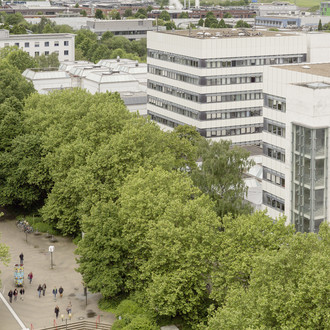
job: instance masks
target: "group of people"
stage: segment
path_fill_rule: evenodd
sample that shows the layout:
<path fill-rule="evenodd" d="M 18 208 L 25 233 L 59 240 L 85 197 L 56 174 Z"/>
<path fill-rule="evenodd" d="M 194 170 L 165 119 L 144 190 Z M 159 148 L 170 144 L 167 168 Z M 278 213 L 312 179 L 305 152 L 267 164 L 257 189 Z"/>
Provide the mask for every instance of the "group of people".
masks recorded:
<path fill-rule="evenodd" d="M 25 289 L 23 287 L 18 291 L 18 290 L 16 287 L 14 290 L 10 290 L 8 294 L 10 304 L 11 302 L 12 304 L 13 298 L 14 296 L 14 301 L 17 301 L 18 292 L 20 293 L 20 300 L 24 300 Z"/>
<path fill-rule="evenodd" d="M 66 311 L 69 317 L 69 319 L 71 319 L 72 311 L 72 306 L 71 301 L 70 301 L 66 309 Z M 54 311 L 55 313 L 57 319 L 60 311 L 60 309 L 58 305 L 57 304 Z"/>
<path fill-rule="evenodd" d="M 56 287 L 53 288 L 52 293 L 54 296 L 54 300 L 56 300 L 57 294 L 58 293 L 59 293 L 61 298 L 62 298 L 64 290 L 62 286 L 61 285 L 59 289 Z M 46 289 L 47 287 L 45 283 L 42 286 L 40 283 L 37 289 L 39 295 L 39 299 L 41 296 L 41 291 L 44 297 L 45 295 Z"/>

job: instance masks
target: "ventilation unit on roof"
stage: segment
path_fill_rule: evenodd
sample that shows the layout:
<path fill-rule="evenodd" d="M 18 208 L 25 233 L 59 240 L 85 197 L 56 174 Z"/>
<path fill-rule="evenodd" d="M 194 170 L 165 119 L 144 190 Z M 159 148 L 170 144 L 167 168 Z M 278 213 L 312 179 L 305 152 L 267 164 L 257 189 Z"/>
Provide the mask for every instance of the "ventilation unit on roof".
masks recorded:
<path fill-rule="evenodd" d="M 305 69 L 310 69 L 310 66 L 306 65 L 303 65 L 302 68 Z"/>

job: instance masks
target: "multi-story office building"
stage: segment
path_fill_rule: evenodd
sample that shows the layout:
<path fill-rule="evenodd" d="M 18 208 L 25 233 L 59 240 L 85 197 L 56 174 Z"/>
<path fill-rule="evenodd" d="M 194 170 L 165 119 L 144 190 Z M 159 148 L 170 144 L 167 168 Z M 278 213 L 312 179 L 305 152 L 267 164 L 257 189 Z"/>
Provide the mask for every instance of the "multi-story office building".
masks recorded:
<path fill-rule="evenodd" d="M 154 29 L 152 25 L 153 20 L 149 19 L 139 19 L 117 20 L 104 20 L 94 19 L 86 22 L 87 26 L 87 29 L 95 33 L 99 36 L 102 36 L 105 32 L 110 31 L 116 36 L 121 36 L 125 37 L 130 40 L 138 40 L 147 37 L 147 31 L 150 31 Z"/>
<path fill-rule="evenodd" d="M 328 141 L 330 122 L 330 63 L 324 64 L 293 65 L 266 68 L 264 76 L 264 106 L 263 157 L 263 205 L 274 219 L 284 213 L 287 217 L 289 223 L 294 223 L 298 231 L 318 231 L 321 222 L 329 219 L 330 204 L 328 197 L 329 177 L 328 173 L 329 145 Z"/>
<path fill-rule="evenodd" d="M 330 207 L 327 196 L 329 182 L 328 167 L 330 114 L 329 110 L 330 90 L 330 64 L 315 64 L 330 61 L 330 35 L 325 33 L 278 33 L 250 31 L 223 30 L 210 32 L 198 32 L 180 31 L 165 33 L 148 33 L 148 114 L 164 129 L 170 129 L 181 124 L 188 124 L 196 127 L 202 135 L 213 140 L 228 139 L 235 144 L 261 144 L 263 152 L 263 173 L 262 192 L 263 206 L 273 218 L 285 213 L 288 223 L 294 223 L 298 231 L 318 231 L 320 223 L 329 218 L 328 214 Z"/>
<path fill-rule="evenodd" d="M 243 31 L 232 29 L 213 29 L 204 31 L 148 32 L 148 114 L 165 129 L 170 129 L 181 124 L 188 124 L 196 127 L 202 136 L 216 140 L 229 139 L 235 144 L 260 144 L 262 139 L 263 119 L 262 107 L 263 103 L 262 91 L 263 87 L 263 69 L 268 65 L 306 62 L 307 57 L 311 57 L 308 51 L 308 41 L 306 35 L 291 33 L 278 33 L 267 31 Z"/>
<path fill-rule="evenodd" d="M 74 61 L 75 57 L 75 49 L 74 45 L 75 35 L 67 33 L 49 34 L 30 34 L 10 35 L 8 30 L 3 30 L 3 28 L 0 32 L 0 48 L 7 46 L 16 46 L 21 49 L 29 53 L 29 55 L 33 57 L 41 55 L 49 55 L 52 53 L 57 53 L 59 61 Z"/>

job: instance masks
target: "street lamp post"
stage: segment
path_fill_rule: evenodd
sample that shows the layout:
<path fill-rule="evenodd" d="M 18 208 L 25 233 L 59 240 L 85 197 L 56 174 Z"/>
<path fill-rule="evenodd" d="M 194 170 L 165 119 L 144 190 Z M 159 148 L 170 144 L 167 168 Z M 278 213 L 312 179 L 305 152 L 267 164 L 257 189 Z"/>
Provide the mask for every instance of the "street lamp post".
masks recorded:
<path fill-rule="evenodd" d="M 51 257 L 51 267 L 49 268 L 53 269 L 53 253 L 55 249 L 55 247 L 53 246 L 49 246 L 49 250 Z"/>

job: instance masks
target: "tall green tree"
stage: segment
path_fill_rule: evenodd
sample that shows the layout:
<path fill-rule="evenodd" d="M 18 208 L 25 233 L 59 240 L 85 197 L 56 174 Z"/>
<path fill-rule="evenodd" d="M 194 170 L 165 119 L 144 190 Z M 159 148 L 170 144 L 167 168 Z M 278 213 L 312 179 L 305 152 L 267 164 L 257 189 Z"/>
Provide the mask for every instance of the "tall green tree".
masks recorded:
<path fill-rule="evenodd" d="M 280 245 L 277 250 L 265 250 L 259 256 L 255 258 L 248 289 L 238 288 L 229 291 L 225 305 L 216 312 L 209 322 L 209 329 L 243 329 L 247 328 L 262 329 L 326 329 L 330 327 L 329 312 L 329 274 L 330 269 L 329 256 L 330 243 L 328 234 L 324 237 L 321 229 L 319 238 L 316 234 L 296 234 L 285 244 Z M 327 227 L 324 231 L 329 232 L 328 223 Z"/>
<path fill-rule="evenodd" d="M 0 59 L 5 59 L 11 65 L 15 67 L 21 72 L 28 68 L 33 68 L 37 67 L 37 63 L 35 59 L 32 57 L 26 52 L 20 49 L 16 46 L 9 46 L 2 48 L 0 51 Z"/>
<path fill-rule="evenodd" d="M 95 18 L 100 19 L 104 19 L 104 15 L 101 9 L 96 9 L 95 14 Z"/>
<path fill-rule="evenodd" d="M 215 202 L 217 214 L 221 217 L 229 212 L 234 214 L 249 211 L 249 207 L 245 206 L 243 200 L 247 191 L 243 178 L 243 174 L 254 164 L 249 158 L 249 153 L 240 147 L 232 147 L 230 141 L 211 142 L 203 140 L 199 147 L 199 154 L 202 159 L 202 165 L 192 172 L 192 177 L 194 182 L 202 191 L 210 196 Z"/>

